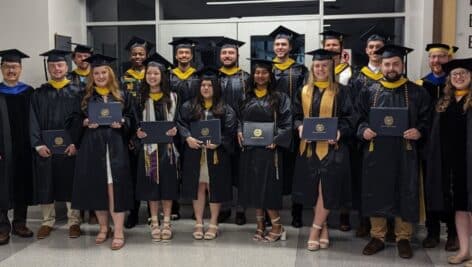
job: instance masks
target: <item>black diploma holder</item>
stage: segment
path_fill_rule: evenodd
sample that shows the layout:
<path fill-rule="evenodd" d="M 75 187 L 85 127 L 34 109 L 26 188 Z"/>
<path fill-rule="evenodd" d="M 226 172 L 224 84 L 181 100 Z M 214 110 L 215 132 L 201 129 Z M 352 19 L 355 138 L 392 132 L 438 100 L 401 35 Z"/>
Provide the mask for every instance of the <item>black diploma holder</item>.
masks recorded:
<path fill-rule="evenodd" d="M 110 102 L 106 103 L 98 102 L 93 102 L 88 104 L 88 116 L 90 123 L 96 123 L 102 126 L 110 126 L 113 122 L 117 122 L 121 123 L 122 119 L 122 110 L 120 102 Z"/>
<path fill-rule="evenodd" d="M 327 118 L 313 117 L 305 118 L 304 117 L 303 124 L 302 138 L 311 141 L 319 141 L 336 140 L 337 138 L 338 118 L 336 117 Z"/>
<path fill-rule="evenodd" d="M 209 120 L 204 120 L 192 122 L 190 126 L 191 130 L 191 136 L 205 143 L 209 140 L 211 144 L 220 145 L 221 143 L 221 123 L 219 119 L 211 119 Z"/>
<path fill-rule="evenodd" d="M 169 130 L 175 127 L 175 122 L 171 121 L 153 121 L 151 122 L 145 121 L 140 122 L 141 128 L 147 135 L 147 136 L 141 140 L 145 144 L 168 144 L 173 142 L 173 137 L 166 134 Z"/>
<path fill-rule="evenodd" d="M 261 146 L 266 147 L 274 142 L 274 122 L 243 122 L 243 136 L 244 140 L 243 145 L 248 146 Z"/>
<path fill-rule="evenodd" d="M 372 107 L 369 114 L 369 126 L 378 136 L 382 136 L 403 137 L 404 132 L 408 129 L 409 122 L 408 117 L 408 108 L 404 107 Z"/>
<path fill-rule="evenodd" d="M 42 138 L 46 145 L 48 147 L 52 154 L 65 154 L 65 151 L 68 146 L 72 143 L 69 134 L 64 130 L 46 130 L 42 131 Z"/>

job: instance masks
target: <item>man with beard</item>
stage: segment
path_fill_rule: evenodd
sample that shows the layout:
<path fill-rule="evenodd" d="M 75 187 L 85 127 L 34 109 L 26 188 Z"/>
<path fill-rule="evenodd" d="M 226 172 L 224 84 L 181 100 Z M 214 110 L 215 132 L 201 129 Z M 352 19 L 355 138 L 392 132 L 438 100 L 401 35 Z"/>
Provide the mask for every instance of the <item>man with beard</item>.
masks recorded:
<path fill-rule="evenodd" d="M 425 87 L 431 98 L 431 104 L 433 107 L 443 94 L 443 90 L 446 83 L 447 75 L 443 70 L 442 65 L 450 61 L 453 55 L 458 49 L 458 48 L 454 46 L 450 47 L 449 45 L 440 43 L 433 43 L 427 45 L 425 50 L 428 52 L 428 64 L 431 70 L 429 74 L 416 82 L 419 85 Z M 439 245 L 440 241 L 440 222 L 441 220 L 446 223 L 447 229 L 447 239 L 445 247 L 445 251 L 455 251 L 459 249 L 454 217 L 454 211 L 451 210 L 447 212 L 431 211 L 426 206 L 426 218 L 425 225 L 427 229 L 427 235 L 421 244 L 425 248 L 433 248 Z M 422 151 L 422 173 L 426 175 L 426 156 L 424 151 Z M 452 185 L 451 176 L 443 176 L 443 185 Z M 445 199 L 454 199 L 450 190 L 448 194 L 442 196 Z M 425 180 L 429 178 L 424 175 Z"/>
<path fill-rule="evenodd" d="M 1 62 L 0 66 L 3 77 L 3 81 L 0 85 L 0 193 L 0 245 L 7 244 L 10 238 L 10 232 L 15 235 L 22 237 L 33 237 L 33 232 L 26 227 L 27 207 L 33 204 L 32 193 L 32 178 L 31 157 L 32 152 L 29 137 L 29 113 L 30 97 L 33 91 L 32 87 L 19 81 L 22 70 L 22 59 L 30 57 L 16 49 L 0 51 Z M 8 209 L 13 208 L 13 221 L 11 224 L 8 216 Z"/>
<path fill-rule="evenodd" d="M 302 64 L 300 64 L 290 57 L 295 40 L 301 35 L 283 26 L 279 26 L 269 35 L 274 38 L 273 49 L 275 56 L 273 60 L 275 62 L 273 71 L 276 81 L 275 89 L 288 95 L 292 102 L 294 98 L 302 88 L 307 74 L 307 68 Z M 292 183 L 294 170 L 294 164 L 296 157 L 296 149 L 298 146 L 299 140 L 298 138 L 294 138 L 290 147 L 282 151 L 284 160 L 283 164 L 284 190 L 284 194 L 291 194 Z M 302 216 L 303 206 L 298 203 L 292 203 L 292 226 L 297 228 L 302 227 Z M 299 136 L 295 132 L 291 136 Z"/>
<path fill-rule="evenodd" d="M 363 255 L 372 255 L 384 249 L 385 235 L 387 231 L 387 217 L 395 217 L 395 233 L 399 257 L 411 258 L 413 253 L 410 243 L 413 232 L 413 224 L 419 221 L 419 182 L 418 141 L 427 135 L 430 122 L 431 107 L 430 98 L 425 89 L 409 81 L 403 74 L 405 66 L 404 58 L 412 49 L 395 45 L 387 45 L 375 52 L 381 56 L 381 71 L 384 77 L 379 82 L 361 90 L 358 98 L 357 107 L 359 122 L 357 134 L 359 139 L 364 141 L 362 148 L 363 157 L 362 172 L 362 208 L 364 215 L 370 217 L 371 227 L 371 241 L 364 247 Z M 398 108 L 406 108 L 408 115 L 408 129 L 402 133 L 402 136 L 390 136 L 378 135 L 371 127 L 371 107 Z"/>
<path fill-rule="evenodd" d="M 220 61 L 222 65 L 219 69 L 219 76 L 221 84 L 222 95 L 222 99 L 237 112 L 239 111 L 239 107 L 244 99 L 246 91 L 248 87 L 249 74 L 243 70 L 238 66 L 239 54 L 239 47 L 245 44 L 242 42 L 228 38 L 224 38 L 216 44 L 220 47 Z M 231 155 L 233 184 L 237 185 L 239 162 L 239 149 L 235 147 L 233 154 Z M 231 216 L 231 207 L 226 204 L 223 204 L 219 215 L 219 222 L 223 222 Z M 242 225 L 246 223 L 245 210 L 241 207 L 237 207 L 235 222 L 238 225 Z M 235 140 L 234 145 L 238 146 L 237 140 Z"/>
<path fill-rule="evenodd" d="M 319 34 L 323 36 L 322 45 L 323 49 L 334 52 L 338 53 L 338 55 L 334 57 L 335 63 L 335 72 L 336 80 L 341 84 L 347 86 L 352 76 L 352 68 L 348 63 L 343 60 L 346 55 L 343 50 L 343 41 L 345 37 L 345 34 L 334 30 L 327 30 Z"/>
<path fill-rule="evenodd" d="M 90 72 L 90 67 L 89 63 L 84 60 L 88 58 L 93 54 L 93 48 L 82 44 L 74 43 L 70 43 L 76 45 L 72 54 L 72 59 L 77 68 L 72 71 L 68 73 L 68 78 L 71 82 L 79 87 L 81 91 L 85 90 L 85 87 L 87 83 L 88 76 Z"/>

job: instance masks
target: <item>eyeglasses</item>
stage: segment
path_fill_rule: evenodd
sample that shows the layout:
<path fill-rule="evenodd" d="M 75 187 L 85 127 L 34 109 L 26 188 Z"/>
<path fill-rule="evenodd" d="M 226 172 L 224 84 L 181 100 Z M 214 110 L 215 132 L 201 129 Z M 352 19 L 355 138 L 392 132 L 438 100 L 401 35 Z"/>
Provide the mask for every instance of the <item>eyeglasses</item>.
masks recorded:
<path fill-rule="evenodd" d="M 459 77 L 463 77 L 471 73 L 468 71 L 463 70 L 461 71 L 455 71 L 450 73 L 451 77 L 455 77 L 454 78 L 461 76 Z"/>
<path fill-rule="evenodd" d="M 2 69 L 6 69 L 9 70 L 7 69 L 16 70 L 21 68 L 21 66 L 20 65 L 16 65 L 2 64 L 1 67 Z"/>

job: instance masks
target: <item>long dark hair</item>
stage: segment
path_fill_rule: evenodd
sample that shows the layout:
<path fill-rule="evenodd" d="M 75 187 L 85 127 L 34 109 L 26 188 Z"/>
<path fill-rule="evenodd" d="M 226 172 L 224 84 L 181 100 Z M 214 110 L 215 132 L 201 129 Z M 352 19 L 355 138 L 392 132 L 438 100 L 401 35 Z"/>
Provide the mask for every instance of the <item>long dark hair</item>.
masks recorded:
<path fill-rule="evenodd" d="M 272 112 L 273 111 L 277 110 L 277 108 L 279 104 L 279 94 L 276 90 L 276 81 L 274 73 L 272 71 L 272 67 L 268 65 L 262 64 L 254 64 L 253 69 L 252 67 L 249 82 L 251 88 L 246 91 L 246 96 L 244 102 L 242 103 L 242 107 L 244 107 L 247 102 L 252 98 L 256 97 L 254 90 L 256 89 L 256 85 L 254 77 L 255 75 L 255 70 L 258 68 L 262 68 L 267 70 L 270 74 L 269 78 L 269 82 L 267 86 L 267 89 L 269 97 L 269 101 Z"/>
<path fill-rule="evenodd" d="M 203 115 L 204 107 L 204 99 L 201 93 L 201 86 L 204 81 L 210 80 L 212 84 L 213 92 L 212 100 L 213 104 L 210 110 L 216 118 L 222 118 L 225 112 L 224 109 L 224 105 L 221 96 L 221 88 L 219 79 L 208 79 L 202 78 L 200 82 L 199 90 L 196 97 L 192 101 L 192 120 L 198 120 L 202 119 Z"/>
<path fill-rule="evenodd" d="M 143 84 L 141 92 L 141 101 L 140 106 L 144 109 L 146 101 L 149 99 L 150 87 L 146 80 L 147 71 L 149 67 L 156 67 L 160 70 L 161 78 L 160 89 L 163 94 L 162 100 L 166 105 L 167 103 L 167 109 L 170 110 L 172 106 L 172 102 L 170 96 L 170 88 L 169 83 L 168 76 L 165 69 L 161 64 L 153 62 L 150 62 L 147 66 L 145 72 L 145 77 L 143 81 Z"/>
<path fill-rule="evenodd" d="M 456 89 L 452 84 L 451 80 L 451 76 L 449 75 L 446 80 L 446 84 L 444 90 L 444 94 L 438 101 L 435 108 L 437 112 L 441 113 L 442 112 L 446 111 L 446 110 L 453 100 Z M 469 85 L 469 93 L 467 94 L 463 108 L 464 112 L 466 112 L 470 109 L 472 109 L 472 81 Z"/>

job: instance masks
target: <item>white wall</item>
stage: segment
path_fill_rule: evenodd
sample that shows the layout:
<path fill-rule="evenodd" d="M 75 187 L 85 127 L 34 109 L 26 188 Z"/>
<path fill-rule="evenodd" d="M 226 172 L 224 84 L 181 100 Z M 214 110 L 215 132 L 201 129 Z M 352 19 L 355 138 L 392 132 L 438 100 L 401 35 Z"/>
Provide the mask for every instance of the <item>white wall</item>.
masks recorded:
<path fill-rule="evenodd" d="M 32 58 L 23 60 L 23 72 L 21 80 L 36 87 L 44 82 L 43 58 L 38 55 L 54 47 L 54 33 L 58 33 L 64 35 L 72 36 L 73 41 L 82 42 L 86 41 L 85 12 L 85 0 L 16 0 L 14 1 L 1 1 L 0 6 L 0 31 L 1 35 L 0 50 L 15 48 L 20 49 Z"/>
<path fill-rule="evenodd" d="M 456 58 L 472 57 L 472 50 L 469 46 L 469 35 L 472 35 L 472 27 L 469 26 L 469 17 L 472 12 L 472 7 L 470 4 L 470 0 L 457 0 L 457 10 L 456 33 L 456 45 L 460 48 L 456 54 Z"/>

